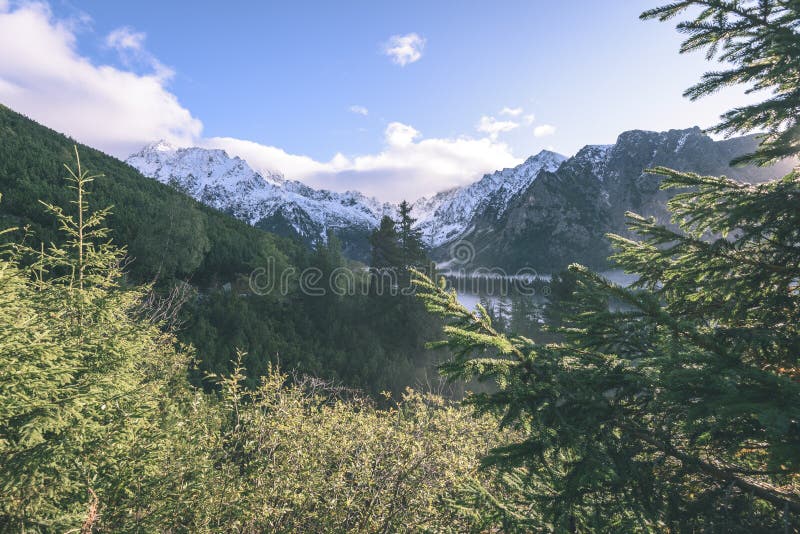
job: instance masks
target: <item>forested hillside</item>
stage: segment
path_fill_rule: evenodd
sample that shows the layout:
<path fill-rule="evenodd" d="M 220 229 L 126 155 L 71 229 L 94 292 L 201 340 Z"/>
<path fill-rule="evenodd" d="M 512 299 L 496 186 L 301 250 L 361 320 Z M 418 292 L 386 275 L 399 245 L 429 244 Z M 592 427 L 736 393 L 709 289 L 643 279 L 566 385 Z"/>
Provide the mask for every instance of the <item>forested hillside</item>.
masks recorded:
<path fill-rule="evenodd" d="M 93 201 L 100 206 L 114 206 L 108 222 L 115 239 L 125 243 L 132 261 L 127 272 L 137 281 L 188 279 L 194 284 L 206 286 L 230 280 L 237 273 L 247 272 L 257 257 L 274 256 L 284 261 L 294 253 L 291 245 L 205 206 L 159 183 L 146 179 L 125 163 L 84 145 L 78 146 L 85 165 L 104 175 L 94 181 L 92 189 Z M 34 238 L 47 242 L 59 239 L 55 222 L 44 214 L 39 200 L 58 205 L 67 205 L 70 198 L 68 190 L 64 188 L 64 163 L 72 160 L 74 141 L 0 105 L 0 187 L 5 199 L 0 211 L 3 222 L 16 226 L 30 225 Z"/>
<path fill-rule="evenodd" d="M 244 363 L 253 384 L 270 364 L 280 363 L 284 368 L 336 380 L 376 394 L 384 390 L 400 393 L 406 386 L 425 383 L 433 372 L 432 356 L 423 345 L 435 336 L 436 324 L 425 317 L 421 306 L 409 297 L 389 301 L 368 295 L 365 276 L 353 276 L 345 295 L 330 292 L 329 277 L 336 268 L 353 267 L 349 272 L 359 273 L 361 268 L 348 262 L 334 238 L 312 250 L 303 243 L 277 237 L 202 204 L 168 186 L 143 176 L 126 164 L 89 147 L 78 145 L 84 167 L 102 174 L 92 182 L 89 194 L 93 205 L 112 208 L 107 220 L 113 240 L 126 246 L 126 276 L 131 284 L 155 282 L 153 299 L 169 299 L 179 338 L 197 347 L 197 365 L 192 372 L 195 383 L 201 383 L 206 373 L 228 370 L 238 348 L 248 353 Z M 25 239 L 28 244 L 64 243 L 56 221 L 46 213 L 40 201 L 69 208 L 72 192 L 66 187 L 64 163 L 74 160 L 74 141 L 0 105 L 0 224 L 21 228 L 3 237 L 7 240 Z M 253 294 L 248 284 L 250 275 L 257 268 L 268 269 L 276 288 L 262 295 Z M 299 279 L 303 272 L 321 273 L 317 285 L 327 293 L 323 297 L 298 288 Z M 285 273 L 288 291 L 281 291 L 277 281 Z M 410 326 L 407 334 L 397 325 Z"/>
<path fill-rule="evenodd" d="M 0 250 L 0 532 L 156 532 L 391 531 L 414 525 L 434 530 L 467 529 L 480 525 L 473 515 L 449 504 L 467 484 L 492 484 L 490 478 L 476 473 L 479 459 L 490 447 L 506 439 L 491 416 L 475 419 L 466 410 L 437 397 L 409 392 L 391 399 L 390 409 L 379 409 L 360 393 L 312 378 L 286 374 L 276 366 L 267 366 L 262 380 L 246 379 L 241 353 L 235 357 L 231 373 L 212 377 L 218 388 L 206 394 L 188 384 L 186 371 L 194 353 L 176 340 L 143 286 L 130 286 L 123 277 L 125 251 L 108 241 L 107 212 L 88 203 L 93 178 L 76 160 L 71 180 L 63 185 L 71 194 L 68 205 L 41 207 L 59 227 L 64 246 L 37 247 L 13 240 Z M 0 230 L 4 238 L 15 232 L 8 228 Z"/>

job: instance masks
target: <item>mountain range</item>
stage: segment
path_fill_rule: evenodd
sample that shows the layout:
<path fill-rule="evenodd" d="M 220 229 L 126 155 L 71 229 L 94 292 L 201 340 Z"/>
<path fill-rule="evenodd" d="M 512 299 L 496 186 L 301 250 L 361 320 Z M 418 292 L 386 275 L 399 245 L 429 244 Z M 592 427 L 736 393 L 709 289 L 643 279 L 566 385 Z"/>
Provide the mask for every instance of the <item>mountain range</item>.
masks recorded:
<path fill-rule="evenodd" d="M 396 204 L 384 203 L 355 191 L 337 192 L 313 189 L 297 181 L 287 180 L 279 173 L 258 173 L 239 157 L 231 157 L 222 150 L 196 147 L 178 148 L 162 140 L 146 146 L 125 161 L 144 175 L 169 185 L 208 205 L 265 230 L 285 236 L 296 237 L 311 244 L 317 240 L 325 240 L 330 230 L 343 242 L 345 253 L 356 260 L 369 260 L 369 236 L 384 215 L 395 216 L 398 208 Z M 425 244 L 432 248 L 441 246 L 456 239 L 466 231 L 474 218 L 490 211 L 502 214 L 513 198 L 529 186 L 541 170 L 555 171 L 566 158 L 550 151 L 543 151 L 514 168 L 492 173 L 465 187 L 450 189 L 429 198 L 421 198 L 412 204 L 416 225 L 422 233 Z"/>
<path fill-rule="evenodd" d="M 607 258 L 611 251 L 606 233 L 628 235 L 624 214 L 629 211 L 655 218 L 664 225 L 671 221 L 665 204 L 674 192 L 660 189 L 661 178 L 645 170 L 660 166 L 706 175 L 725 176 L 744 182 L 760 182 L 784 176 L 796 162 L 787 160 L 773 167 L 731 167 L 729 163 L 734 157 L 753 151 L 758 143 L 755 135 L 716 141 L 696 128 L 655 132 L 637 130 L 621 133 L 613 145 L 590 145 L 584 147 L 554 170 L 542 170 L 526 189 L 513 197 L 501 215 L 490 212 L 479 213 L 459 239 L 469 243 L 471 258 L 461 263 L 460 268 L 499 267 L 512 272 L 522 268 L 532 268 L 546 273 L 558 270 L 575 261 L 597 269 L 608 268 Z M 446 259 L 449 252 L 441 247 L 433 254 L 440 259 Z"/>
<path fill-rule="evenodd" d="M 626 234 L 624 212 L 633 211 L 669 223 L 665 204 L 671 192 L 659 190 L 660 178 L 645 171 L 659 165 L 711 175 L 726 175 L 743 181 L 758 182 L 786 175 L 796 161 L 787 161 L 771 168 L 728 166 L 733 157 L 752 151 L 758 142 L 754 136 L 715 141 L 696 128 L 664 132 L 630 131 L 620 134 L 614 145 L 588 145 L 569 158 L 544 150 L 516 167 L 491 173 L 468 185 L 414 201 L 412 214 L 432 257 L 444 268 L 470 270 L 480 267 L 501 268 L 510 273 L 526 266 L 550 274 L 574 261 L 604 269 L 610 249 L 605 233 Z M 96 182 L 95 201 L 115 207 L 109 223 L 136 259 L 129 269 L 137 276 L 192 277 L 197 281 L 228 276 L 244 266 L 255 252 L 246 249 L 271 237 L 258 229 L 312 243 L 325 239 L 329 230 L 338 236 L 348 257 L 369 261 L 369 236 L 384 215 L 395 215 L 397 207 L 352 191 L 343 193 L 314 189 L 276 173 L 257 173 L 245 161 L 221 151 L 202 148 L 179 148 L 160 142 L 149 145 L 123 162 L 82 146 L 84 162 L 109 176 Z M 58 230 L 43 216 L 36 198 L 60 205 L 66 202 L 60 183 L 60 163 L 70 161 L 72 141 L 0 105 L 0 219 L 13 226 L 30 226 L 47 241 Z M 166 250 L 174 242 L 184 243 L 179 250 L 159 255 L 157 242 Z"/>
<path fill-rule="evenodd" d="M 325 240 L 330 229 L 343 241 L 345 255 L 366 261 L 369 249 L 368 237 L 384 214 L 395 214 L 396 207 L 353 191 L 339 193 L 326 190 L 315 190 L 297 181 L 288 180 L 278 173 L 257 173 L 243 159 L 228 156 L 223 150 L 194 147 L 178 148 L 163 141 L 159 141 L 130 156 L 126 162 L 144 175 L 169 185 L 205 204 L 227 213 L 256 227 L 284 236 L 296 237 L 310 244 L 320 239 Z"/>
<path fill-rule="evenodd" d="M 434 259 L 451 268 L 493 267 L 512 271 L 525 267 L 551 272 L 576 261 L 598 268 L 605 267 L 610 248 L 604 234 L 611 232 L 625 234 L 624 212 L 631 211 L 670 222 L 665 206 L 670 193 L 659 189 L 660 178 L 644 171 L 659 165 L 711 175 L 725 175 L 744 181 L 762 181 L 784 175 L 792 166 L 787 162 L 778 168 L 730 167 L 728 161 L 751 150 L 758 144 L 754 136 L 715 141 L 696 128 L 655 132 L 637 130 L 621 133 L 614 145 L 587 145 L 570 158 L 544 150 L 517 166 L 486 174 L 476 182 L 412 202 L 412 214 Z M 159 140 L 127 158 L 126 162 L 147 177 L 153 178 L 256 227 L 281 235 L 296 237 L 310 244 L 325 239 L 330 230 L 342 241 L 345 254 L 362 262 L 369 259 L 369 236 L 384 215 L 395 216 L 398 206 L 368 197 L 356 191 L 338 192 L 314 189 L 275 172 L 257 173 L 243 160 L 219 150 L 196 147 L 179 148 Z M 454 246 L 463 246 L 462 255 L 453 258 Z"/>

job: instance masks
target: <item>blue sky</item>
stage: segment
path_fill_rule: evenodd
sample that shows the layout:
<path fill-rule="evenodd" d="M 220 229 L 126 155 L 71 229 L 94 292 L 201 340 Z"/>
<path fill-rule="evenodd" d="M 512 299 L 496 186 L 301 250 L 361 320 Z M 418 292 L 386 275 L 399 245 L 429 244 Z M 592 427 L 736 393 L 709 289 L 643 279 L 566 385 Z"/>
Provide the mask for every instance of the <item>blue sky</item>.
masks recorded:
<path fill-rule="evenodd" d="M 546 147 L 570 156 L 584 144 L 612 143 L 620 132 L 635 128 L 656 130 L 712 125 L 722 111 L 748 100 L 737 90 L 693 103 L 680 96 L 710 66 L 701 54 L 678 55 L 680 39 L 672 24 L 638 21 L 639 12 L 658 3 L 650 0 L 565 1 L 247 2 L 118 2 L 78 0 L 34 4 L 0 0 L 0 47 L 20 49 L 0 59 L 0 101 L 58 130 L 123 157 L 146 143 L 164 137 L 176 143 L 219 147 L 246 158 L 253 167 L 278 171 L 318 187 L 355 188 L 386 199 L 411 198 L 471 181 L 490 170 L 516 163 Z M 399 58 L 387 53 L 393 39 L 409 53 Z"/>

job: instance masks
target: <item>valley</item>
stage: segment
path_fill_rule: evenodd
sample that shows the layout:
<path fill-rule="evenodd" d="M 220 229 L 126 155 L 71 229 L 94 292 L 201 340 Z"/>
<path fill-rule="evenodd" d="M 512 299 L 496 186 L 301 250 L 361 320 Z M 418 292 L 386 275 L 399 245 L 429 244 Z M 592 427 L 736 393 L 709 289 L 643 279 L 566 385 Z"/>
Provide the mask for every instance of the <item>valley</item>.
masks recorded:
<path fill-rule="evenodd" d="M 800 534 L 800 2 L 796 0 L 685 0 L 653 6 L 610 0 L 587 2 L 240 2 L 234 3 L 0 1 L 0 533 L 461 533 Z"/>

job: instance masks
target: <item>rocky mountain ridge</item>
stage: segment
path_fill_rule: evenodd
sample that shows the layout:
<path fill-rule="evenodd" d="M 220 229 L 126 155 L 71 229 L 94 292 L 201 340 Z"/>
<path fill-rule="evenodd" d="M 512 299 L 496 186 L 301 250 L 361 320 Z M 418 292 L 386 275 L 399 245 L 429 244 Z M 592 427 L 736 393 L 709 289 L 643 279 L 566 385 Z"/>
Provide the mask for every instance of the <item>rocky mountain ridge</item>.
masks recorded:
<path fill-rule="evenodd" d="M 708 175 L 725 175 L 744 182 L 759 182 L 783 176 L 791 170 L 792 162 L 784 162 L 774 167 L 732 167 L 728 164 L 734 157 L 752 151 L 758 143 L 754 136 L 715 141 L 696 128 L 655 132 L 637 130 L 621 133 L 614 145 L 587 145 L 553 171 L 543 169 L 528 188 L 516 195 L 500 218 L 488 214 L 478 217 L 460 239 L 471 244 L 472 258 L 459 266 L 468 270 L 477 267 L 497 267 L 512 272 L 523 267 L 551 273 L 577 261 L 595 268 L 608 268 L 607 258 L 611 251 L 606 233 L 628 235 L 624 214 L 629 211 L 653 217 L 666 225 L 671 221 L 665 205 L 673 192 L 660 190 L 661 177 L 645 172 L 650 168 L 661 166 Z M 442 260 L 448 258 L 448 250 L 441 248 L 434 253 Z"/>
<path fill-rule="evenodd" d="M 297 181 L 288 180 L 278 173 L 258 173 L 239 157 L 230 157 L 224 150 L 195 147 L 181 148 L 160 141 L 144 147 L 125 161 L 144 175 L 169 185 L 204 203 L 260 228 L 284 235 L 295 236 L 310 243 L 326 237 L 329 230 L 341 238 L 346 253 L 355 259 L 368 260 L 368 236 L 384 215 L 394 216 L 397 212 L 396 204 L 384 203 L 355 191 L 339 192 L 314 189 Z M 425 243 L 432 247 L 440 246 L 457 238 L 465 232 L 474 217 L 489 210 L 501 215 L 515 195 L 529 186 L 541 170 L 554 170 L 567 158 L 544 150 L 517 167 L 494 172 L 467 186 L 440 193 L 430 198 L 419 199 L 412 206 L 417 228 L 422 231 Z"/>
<path fill-rule="evenodd" d="M 644 171 L 659 165 L 711 175 L 726 175 L 745 181 L 761 181 L 784 175 L 792 165 L 788 163 L 775 168 L 729 167 L 732 158 L 752 150 L 758 141 L 752 136 L 716 141 L 697 128 L 656 132 L 637 130 L 623 132 L 613 145 L 587 145 L 570 158 L 544 150 L 517 166 L 490 173 L 470 184 L 412 202 L 416 225 L 436 260 L 452 268 L 452 244 L 463 241 L 469 243 L 469 257 L 457 259 L 458 268 L 495 267 L 510 270 L 528 267 L 551 272 L 576 261 L 595 267 L 605 267 L 609 249 L 606 232 L 626 234 L 624 212 L 632 211 L 669 222 L 665 204 L 671 193 L 659 190 L 660 178 Z M 369 261 L 369 236 L 384 215 L 395 216 L 397 205 L 381 202 L 355 191 L 339 192 L 317 190 L 276 173 L 257 173 L 243 160 L 216 149 L 175 147 L 161 141 L 147 146 L 126 160 L 144 175 L 167 184 L 204 203 L 265 230 L 297 237 L 311 244 L 333 232 L 343 243 L 345 253 L 356 260 Z"/>

